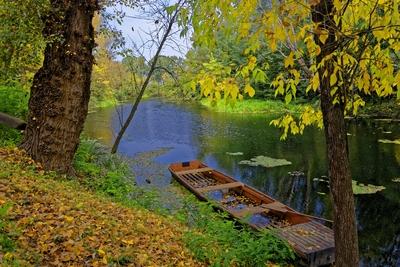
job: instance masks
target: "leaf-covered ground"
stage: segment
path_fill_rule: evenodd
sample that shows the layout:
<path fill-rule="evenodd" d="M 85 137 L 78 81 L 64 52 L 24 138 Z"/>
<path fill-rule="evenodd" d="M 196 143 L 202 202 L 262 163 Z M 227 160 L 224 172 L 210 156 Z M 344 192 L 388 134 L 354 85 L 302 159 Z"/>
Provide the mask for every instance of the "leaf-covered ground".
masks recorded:
<path fill-rule="evenodd" d="M 1 263 L 6 265 L 65 266 L 119 266 L 123 265 L 136 266 L 201 266 L 185 248 L 181 240 L 184 227 L 167 219 L 140 208 L 126 208 L 108 199 L 83 190 L 78 183 L 60 179 L 54 175 L 44 174 L 41 168 L 17 149 L 10 149 L 0 148 L 0 210 L 8 211 L 0 214 L 0 229 Z"/>

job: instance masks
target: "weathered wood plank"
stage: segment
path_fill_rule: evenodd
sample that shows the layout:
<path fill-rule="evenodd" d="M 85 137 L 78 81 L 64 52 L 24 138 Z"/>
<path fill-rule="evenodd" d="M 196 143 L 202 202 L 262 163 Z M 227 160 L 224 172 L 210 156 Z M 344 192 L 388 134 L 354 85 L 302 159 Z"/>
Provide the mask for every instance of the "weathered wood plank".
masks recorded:
<path fill-rule="evenodd" d="M 263 207 L 267 209 L 275 210 L 283 212 L 287 212 L 288 211 L 287 206 L 282 203 L 276 201 L 274 202 L 260 205 Z"/>
<path fill-rule="evenodd" d="M 188 170 L 175 172 L 177 175 L 190 174 L 205 172 L 209 172 L 213 170 L 213 169 L 206 167 L 207 168 L 203 168 Z"/>
<path fill-rule="evenodd" d="M 311 222 L 289 226 L 281 229 L 278 234 L 280 236 L 284 238 L 303 254 L 308 254 L 322 249 L 329 248 L 334 246 L 333 231 L 327 227 L 315 222 L 311 221 Z"/>

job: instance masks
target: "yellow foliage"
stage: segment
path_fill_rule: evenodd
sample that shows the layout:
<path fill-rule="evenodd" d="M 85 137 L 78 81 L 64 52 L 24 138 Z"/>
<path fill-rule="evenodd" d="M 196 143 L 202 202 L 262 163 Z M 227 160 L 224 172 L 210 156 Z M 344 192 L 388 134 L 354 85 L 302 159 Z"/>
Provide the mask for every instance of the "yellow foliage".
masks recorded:
<path fill-rule="evenodd" d="M 303 59 L 309 61 L 307 77 L 301 77 L 308 79 L 307 92 L 311 90 L 317 93 L 321 84 L 329 84 L 334 103 L 346 103 L 347 112 L 357 113 L 359 108 L 363 106 L 364 102 L 359 92 L 363 92 L 363 95 L 374 94 L 380 97 L 395 95 L 400 99 L 399 85 L 400 81 L 400 76 L 396 61 L 400 52 L 400 23 L 399 0 L 386 0 L 368 1 L 356 0 L 347 2 L 338 0 L 333 0 L 332 27 L 326 28 L 311 19 L 311 9 L 321 1 L 317 0 L 303 1 L 272 1 L 270 7 L 260 11 L 254 3 L 259 1 L 238 1 L 241 3 L 233 6 L 229 0 L 217 0 L 213 1 L 205 1 L 206 10 L 217 16 L 207 17 L 196 32 L 201 34 L 205 27 L 211 22 L 215 24 L 230 21 L 236 21 L 241 27 L 242 34 L 247 33 L 246 39 L 256 40 L 245 51 L 255 51 L 253 47 L 261 47 L 256 42 L 265 39 L 270 50 L 285 53 L 289 49 L 289 53 L 284 62 L 284 67 L 290 70 L 302 66 L 295 66 L 295 60 Z M 272 83 L 275 90 L 275 95 L 283 95 L 286 102 L 290 102 L 296 95 L 296 91 L 300 80 L 298 73 L 291 73 L 286 70 L 276 76 Z M 288 116 L 274 122 L 278 127 L 282 126 L 285 135 L 292 128 L 294 133 L 301 132 L 302 123 L 296 128 Z M 320 118 L 320 113 L 312 112 L 304 115 L 305 121 L 304 126 L 310 121 L 317 122 Z M 241 74 L 247 77 L 253 64 L 247 63 L 241 70 Z M 324 58 L 317 58 L 322 52 L 320 45 L 324 46 L 328 41 L 332 43 L 330 48 L 325 47 Z M 315 116 L 316 120 L 311 120 L 308 116 Z M 248 87 L 244 86 L 244 92 L 248 92 Z M 236 94 L 228 94 L 236 97 Z"/>
<path fill-rule="evenodd" d="M 289 55 L 284 59 L 284 64 L 285 68 L 292 67 L 294 66 L 294 53 L 292 50 Z"/>
<path fill-rule="evenodd" d="M 244 92 L 246 93 L 251 97 L 253 97 L 255 95 L 255 91 L 253 87 L 251 85 L 247 84 L 245 86 Z"/>

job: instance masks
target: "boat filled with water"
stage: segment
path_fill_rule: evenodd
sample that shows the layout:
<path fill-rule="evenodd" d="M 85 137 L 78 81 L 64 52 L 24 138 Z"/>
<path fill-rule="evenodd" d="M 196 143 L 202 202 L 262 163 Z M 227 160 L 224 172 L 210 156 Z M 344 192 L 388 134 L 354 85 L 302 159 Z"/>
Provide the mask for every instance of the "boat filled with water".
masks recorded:
<path fill-rule="evenodd" d="M 248 225 L 256 230 L 269 229 L 273 229 L 277 236 L 282 239 L 287 241 L 294 250 L 303 260 L 309 266 L 320 266 L 332 264 L 334 261 L 334 237 L 332 229 L 325 225 L 327 220 L 298 212 L 288 206 L 261 192 L 231 177 L 211 168 L 199 161 L 195 161 L 183 162 L 171 164 L 168 168 L 175 179 L 199 198 L 204 201 L 208 201 L 214 204 L 218 208 L 227 212 L 234 218 Z"/>

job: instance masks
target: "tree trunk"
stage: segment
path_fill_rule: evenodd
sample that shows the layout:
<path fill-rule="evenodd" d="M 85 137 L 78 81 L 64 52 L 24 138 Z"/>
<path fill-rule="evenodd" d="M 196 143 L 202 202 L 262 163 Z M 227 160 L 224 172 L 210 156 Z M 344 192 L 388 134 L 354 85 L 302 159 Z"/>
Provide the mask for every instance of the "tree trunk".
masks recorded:
<path fill-rule="evenodd" d="M 92 25 L 92 20 L 94 13 L 98 8 L 97 0 L 51 0 L 51 13 L 44 18 L 45 26 L 43 32 L 44 37 L 49 41 L 46 47 L 43 65 L 34 76 L 29 103 L 29 112 L 27 126 L 21 146 L 35 160 L 43 164 L 45 169 L 57 171 L 62 173 L 73 174 L 72 161 L 79 142 L 79 137 L 82 130 L 87 113 L 90 94 L 90 87 L 93 58 L 92 51 L 94 47 L 94 31 Z"/>
<path fill-rule="evenodd" d="M 339 104 L 333 105 L 333 99 L 330 94 L 330 88 L 325 86 L 321 86 L 321 104 L 324 120 L 325 133 L 327 148 L 330 184 L 330 189 L 333 197 L 334 213 L 334 226 L 335 240 L 336 266 L 358 266 L 358 243 L 354 200 L 352 188 L 352 180 L 348 154 L 347 147 L 347 136 L 344 118 L 343 108 Z"/>
<path fill-rule="evenodd" d="M 319 68 L 318 72 L 320 79 L 321 101 L 321 107 L 323 115 L 326 142 L 327 146 L 328 171 L 330 182 L 330 190 L 333 198 L 334 214 L 335 259 L 336 266 L 357 267 L 359 258 L 358 249 L 358 239 L 356 221 L 354 200 L 352 188 L 352 180 L 347 143 L 347 134 L 344 116 L 344 99 L 340 88 L 335 94 L 331 95 L 330 77 L 333 72 L 334 65 L 332 63 L 333 57 L 329 62 L 325 62 L 324 66 Z M 327 40 L 323 44 L 316 35 L 315 40 L 322 50 L 317 57 L 317 65 L 321 62 L 324 57 L 331 54 L 336 48 L 335 34 L 337 30 L 332 17 L 333 5 L 333 0 L 322 0 L 312 9 L 312 18 L 315 23 L 320 23 L 319 28 L 329 33 Z M 338 103 L 333 104 L 335 97 Z M 329 75 L 324 76 L 325 70 Z"/>

